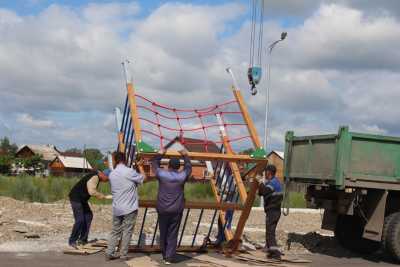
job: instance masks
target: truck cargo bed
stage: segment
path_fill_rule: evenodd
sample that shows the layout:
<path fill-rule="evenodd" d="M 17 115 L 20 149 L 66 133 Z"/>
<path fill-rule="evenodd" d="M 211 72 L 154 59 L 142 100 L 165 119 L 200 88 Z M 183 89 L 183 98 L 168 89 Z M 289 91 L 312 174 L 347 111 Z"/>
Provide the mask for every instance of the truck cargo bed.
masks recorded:
<path fill-rule="evenodd" d="M 287 132 L 285 140 L 285 152 L 284 177 L 290 181 L 300 182 L 310 184 L 316 184 L 336 186 L 339 190 L 348 187 L 355 187 L 376 188 L 396 190 L 400 190 L 400 138 L 377 135 L 349 132 L 348 127 L 340 127 L 338 134 L 295 137 L 293 132 Z"/>

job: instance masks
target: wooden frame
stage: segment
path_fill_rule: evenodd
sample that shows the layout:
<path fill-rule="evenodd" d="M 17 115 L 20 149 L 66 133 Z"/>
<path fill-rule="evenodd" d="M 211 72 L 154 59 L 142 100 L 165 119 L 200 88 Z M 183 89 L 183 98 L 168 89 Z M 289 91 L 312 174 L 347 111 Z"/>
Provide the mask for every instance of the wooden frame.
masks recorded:
<path fill-rule="evenodd" d="M 189 157 L 194 160 L 205 160 L 218 162 L 222 161 L 229 165 L 230 169 L 238 190 L 241 204 L 237 204 L 225 202 L 217 187 L 217 183 L 216 176 L 210 180 L 211 187 L 215 198 L 215 202 L 185 202 L 185 209 L 210 209 L 219 211 L 218 217 L 221 223 L 225 225 L 225 210 L 232 210 L 241 212 L 235 232 L 230 229 L 225 229 L 225 236 L 228 242 L 224 250 L 229 253 L 233 253 L 238 249 L 244 229 L 247 220 L 254 202 L 258 188 L 258 183 L 257 176 L 262 173 L 267 163 L 266 156 L 258 157 L 246 155 L 235 154 L 231 146 L 223 128 L 223 124 L 220 122 L 221 140 L 225 148 L 225 153 L 213 153 L 189 152 Z M 135 144 L 139 144 L 142 140 L 141 131 L 141 127 L 138 114 L 135 89 L 131 81 L 127 80 L 126 84 L 131 124 L 134 130 Z M 263 150 L 255 127 L 239 89 L 233 86 L 233 94 L 237 102 L 242 116 L 245 123 L 255 149 L 258 150 Z M 156 153 L 137 151 L 136 149 L 135 162 L 140 172 L 144 173 L 142 161 L 151 159 Z M 245 175 L 250 182 L 249 191 L 246 188 L 237 162 L 253 163 L 254 165 Z M 142 208 L 154 208 L 157 202 L 153 200 L 141 200 L 139 203 Z M 176 157 L 181 155 L 176 151 L 166 151 L 164 158 Z M 119 145 L 120 150 L 128 144 L 122 144 L 123 136 L 126 133 L 121 132 L 118 137 Z M 145 247 L 135 247 L 133 251 L 151 251 L 159 249 Z M 190 250 L 197 251 L 204 248 L 204 246 L 199 247 L 191 247 Z"/>

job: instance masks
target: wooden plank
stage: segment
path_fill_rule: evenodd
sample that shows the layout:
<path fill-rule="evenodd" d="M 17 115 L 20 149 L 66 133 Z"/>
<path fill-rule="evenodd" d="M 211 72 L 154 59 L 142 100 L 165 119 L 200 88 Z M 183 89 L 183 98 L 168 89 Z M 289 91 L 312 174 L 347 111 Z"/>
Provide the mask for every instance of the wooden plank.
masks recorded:
<path fill-rule="evenodd" d="M 249 114 L 249 112 L 246 105 L 245 104 L 243 97 L 240 91 L 241 90 L 239 90 L 235 88 L 233 91 L 234 96 L 237 101 L 245 122 L 247 125 L 248 130 L 255 148 L 259 148 L 262 146 L 261 145 L 257 131 L 253 122 Z"/>
<path fill-rule="evenodd" d="M 159 245 L 152 245 L 154 246 L 148 245 L 140 246 L 134 245 L 130 245 L 128 251 L 131 252 L 142 252 L 149 253 L 160 252 L 161 250 Z M 177 247 L 177 252 L 207 252 L 207 248 L 203 246 L 181 246 Z"/>
<path fill-rule="evenodd" d="M 250 177 L 254 177 L 258 174 L 262 174 L 264 170 L 268 163 L 268 161 L 263 163 L 259 163 L 254 166 L 246 172 L 243 176 L 243 178 Z M 261 167 L 260 165 L 261 164 Z"/>
<path fill-rule="evenodd" d="M 193 209 L 201 209 L 216 210 L 214 209 L 221 210 L 229 210 L 227 209 L 236 210 L 243 210 L 243 206 L 233 203 L 227 203 L 207 202 L 198 202 L 186 201 L 185 204 L 185 208 L 188 209 L 188 208 Z M 157 201 L 155 200 L 139 200 L 139 205 L 140 207 L 149 208 L 155 208 L 156 206 Z"/>
<path fill-rule="evenodd" d="M 219 195 L 218 190 L 215 184 L 215 179 L 211 179 L 210 182 L 213 193 L 215 198 L 217 202 L 221 203 L 221 200 Z M 229 241 L 233 238 L 233 234 L 231 230 L 226 228 L 224 233 L 227 240 L 228 241 Z M 225 225 L 226 222 L 225 217 L 225 213 L 224 211 L 220 211 L 219 214 L 219 219 L 220 219 L 222 224 Z M 227 204 L 226 202 L 225 204 Z"/>
<path fill-rule="evenodd" d="M 233 236 L 232 244 L 230 248 L 232 251 L 236 251 L 238 249 L 242 235 L 244 230 L 245 224 L 250 214 L 252 206 L 254 202 L 258 188 L 259 184 L 259 182 L 254 176 L 251 182 L 250 180 L 250 191 L 247 198 L 245 205 L 238 222 L 234 237 Z M 254 171 L 258 172 L 264 169 L 266 165 L 262 164 L 258 164 L 257 169 Z"/>
<path fill-rule="evenodd" d="M 237 186 L 241 202 L 241 203 L 245 204 L 247 197 L 247 192 L 242 179 L 241 176 L 239 168 L 236 162 L 231 162 L 230 160 L 229 165 L 230 167 Z M 226 150 L 227 154 L 232 155 L 234 154 L 231 146 L 227 138 L 224 134 L 225 133 L 221 132 L 221 135 L 224 146 Z"/>
<path fill-rule="evenodd" d="M 141 126 L 138 118 L 137 107 L 136 99 L 135 95 L 135 91 L 132 83 L 127 83 L 127 90 L 128 98 L 130 109 L 131 118 L 134 131 L 135 139 L 136 143 L 138 143 L 142 140 L 141 133 Z"/>
<path fill-rule="evenodd" d="M 131 118 L 134 131 L 135 141 L 136 145 L 138 145 L 142 140 L 141 131 L 141 127 L 140 122 L 138 116 L 137 105 L 136 101 L 135 90 L 132 83 L 127 83 L 127 90 L 129 106 L 130 106 Z M 145 174 L 142 161 L 137 165 L 139 172 L 144 175 L 146 175 Z"/>
<path fill-rule="evenodd" d="M 214 153 L 192 152 L 188 152 L 188 155 L 190 159 L 195 160 L 224 160 L 236 162 L 264 162 L 267 160 L 265 159 L 256 159 L 252 158 L 248 155 L 228 154 Z M 176 151 L 167 151 L 163 158 L 179 157 L 183 157 Z M 157 154 L 155 153 L 142 153 L 141 152 L 140 157 L 147 160 L 152 158 Z"/>
<path fill-rule="evenodd" d="M 119 148 L 119 152 L 124 152 L 125 150 L 125 145 L 123 140 L 124 136 L 124 133 L 123 132 L 119 132 L 118 137 Z"/>

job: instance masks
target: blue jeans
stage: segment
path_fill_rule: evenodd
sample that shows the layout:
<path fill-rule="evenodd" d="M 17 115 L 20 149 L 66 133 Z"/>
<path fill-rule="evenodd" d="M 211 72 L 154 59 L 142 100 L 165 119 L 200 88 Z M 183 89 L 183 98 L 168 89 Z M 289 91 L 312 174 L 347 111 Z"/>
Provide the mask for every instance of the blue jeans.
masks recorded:
<path fill-rule="evenodd" d="M 82 202 L 70 201 L 72 209 L 75 222 L 72 229 L 71 235 L 69 239 L 69 245 L 74 244 L 79 240 L 83 242 L 87 242 L 91 224 L 93 218 L 93 214 L 87 202 Z"/>
<path fill-rule="evenodd" d="M 218 231 L 216 243 L 221 243 L 225 241 L 224 226 L 220 221 L 219 219 L 218 221 Z M 226 228 L 227 229 L 231 229 L 231 227 L 233 216 L 234 210 L 226 210 L 225 214 Z"/>

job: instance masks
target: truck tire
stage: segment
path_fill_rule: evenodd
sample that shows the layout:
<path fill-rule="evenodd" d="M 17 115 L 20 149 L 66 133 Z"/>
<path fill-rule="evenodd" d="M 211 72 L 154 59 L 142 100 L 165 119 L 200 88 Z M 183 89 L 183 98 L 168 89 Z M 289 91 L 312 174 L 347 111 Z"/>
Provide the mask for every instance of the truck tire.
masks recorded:
<path fill-rule="evenodd" d="M 362 237 L 363 234 L 364 224 L 360 218 L 356 216 L 343 215 L 339 215 L 337 219 L 336 226 L 334 233 L 336 238 L 341 246 L 355 252 L 363 254 L 370 254 L 378 251 L 381 245 L 380 242 L 369 240 Z"/>
<path fill-rule="evenodd" d="M 384 222 L 382 233 L 382 239 L 381 244 L 382 242 L 382 247 L 386 252 L 387 250 L 387 238 L 389 230 L 389 226 L 395 217 L 399 215 L 399 213 L 393 213 L 385 217 Z"/>
<path fill-rule="evenodd" d="M 387 225 L 386 230 L 384 243 L 385 249 L 389 254 L 392 257 L 397 261 L 400 261 L 400 211 L 389 216 L 388 215 L 388 219 L 390 218 Z"/>

